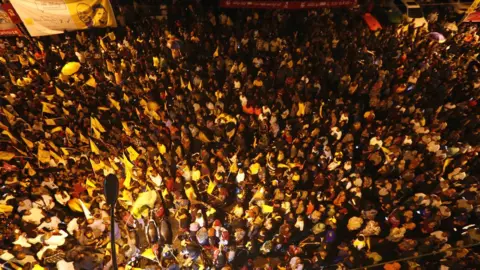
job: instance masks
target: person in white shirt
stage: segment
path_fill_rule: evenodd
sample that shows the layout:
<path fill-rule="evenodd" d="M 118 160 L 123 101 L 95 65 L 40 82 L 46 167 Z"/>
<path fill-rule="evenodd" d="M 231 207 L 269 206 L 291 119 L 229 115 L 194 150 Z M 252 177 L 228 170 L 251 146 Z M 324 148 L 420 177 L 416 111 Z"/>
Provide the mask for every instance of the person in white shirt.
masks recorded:
<path fill-rule="evenodd" d="M 40 208 L 34 207 L 29 210 L 27 210 L 22 218 L 23 221 L 36 225 L 39 225 L 44 217 L 43 211 Z"/>
<path fill-rule="evenodd" d="M 41 185 L 41 186 L 45 186 L 51 190 L 58 189 L 58 187 L 54 182 L 54 181 L 53 177 L 48 177 L 46 178 L 45 178 Z"/>
<path fill-rule="evenodd" d="M 78 218 L 74 218 L 68 222 L 67 227 L 67 231 L 71 236 L 75 235 L 75 232 L 79 230 Z"/>
<path fill-rule="evenodd" d="M 28 239 L 26 238 L 26 234 L 20 234 L 17 238 L 17 240 L 13 242 L 13 244 L 18 245 L 25 248 L 30 248 L 32 244 L 28 243 Z"/>
<path fill-rule="evenodd" d="M 42 208 L 46 210 L 51 210 L 55 205 L 55 203 L 53 199 L 50 195 L 42 195 L 40 199 L 36 200 L 33 204 L 33 206 L 38 208 Z"/>
<path fill-rule="evenodd" d="M 31 209 L 32 208 L 32 204 L 31 200 L 27 199 L 24 200 L 20 202 L 19 201 L 19 205 L 17 209 L 18 212 L 26 211 Z"/>

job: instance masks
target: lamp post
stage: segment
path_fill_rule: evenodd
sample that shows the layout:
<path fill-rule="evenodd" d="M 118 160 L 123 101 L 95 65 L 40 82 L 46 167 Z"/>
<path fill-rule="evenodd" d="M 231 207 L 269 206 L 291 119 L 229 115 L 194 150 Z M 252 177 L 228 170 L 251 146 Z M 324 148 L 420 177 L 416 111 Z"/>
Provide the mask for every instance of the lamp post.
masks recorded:
<path fill-rule="evenodd" d="M 104 185 L 104 196 L 105 194 L 107 204 L 110 206 L 110 216 L 111 220 L 110 225 L 110 241 L 112 257 L 113 270 L 118 270 L 117 260 L 116 256 L 115 237 L 115 225 L 114 227 L 115 219 L 115 206 L 118 198 L 119 192 L 119 185 L 118 178 L 114 174 L 110 174 L 105 178 Z"/>

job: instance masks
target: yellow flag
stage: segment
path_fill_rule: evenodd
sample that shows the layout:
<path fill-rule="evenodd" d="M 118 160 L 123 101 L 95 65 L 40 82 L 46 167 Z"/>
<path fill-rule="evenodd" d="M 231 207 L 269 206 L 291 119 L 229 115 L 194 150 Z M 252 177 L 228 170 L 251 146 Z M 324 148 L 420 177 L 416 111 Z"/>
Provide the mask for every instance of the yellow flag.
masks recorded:
<path fill-rule="evenodd" d="M 182 77 L 180 77 L 180 80 L 181 88 L 185 88 L 186 86 L 184 82 Z"/>
<path fill-rule="evenodd" d="M 208 186 L 207 191 L 208 194 L 212 194 L 216 186 L 216 183 L 214 181 L 210 181 Z"/>
<path fill-rule="evenodd" d="M 92 128 L 96 128 L 99 131 L 103 133 L 105 132 L 105 130 L 103 126 L 101 124 L 97 118 L 93 117 L 91 117 L 91 126 Z"/>
<path fill-rule="evenodd" d="M 158 57 L 157 57 L 153 57 L 153 66 L 158 68 L 159 66 L 159 62 L 160 64 L 159 59 Z"/>
<path fill-rule="evenodd" d="M 8 130 L 4 130 L 3 132 L 2 130 L 2 134 L 7 135 L 14 144 L 18 143 L 17 142 L 17 140 Z"/>
<path fill-rule="evenodd" d="M 7 161 L 11 160 L 14 156 L 15 158 L 15 153 L 8 152 L 2 151 L 0 151 L 0 160 L 4 160 Z"/>
<path fill-rule="evenodd" d="M 100 170 L 104 168 L 105 167 L 105 163 L 104 165 L 103 161 L 100 161 L 100 163 L 97 163 L 91 159 L 90 158 L 90 162 L 94 171 L 95 172 Z"/>
<path fill-rule="evenodd" d="M 62 106 L 62 110 L 64 114 L 68 116 L 69 115 L 70 115 L 69 111 L 63 107 Z"/>
<path fill-rule="evenodd" d="M 54 119 L 45 119 L 45 122 L 46 124 L 51 126 L 56 125 L 56 123 Z"/>
<path fill-rule="evenodd" d="M 156 258 L 156 256 L 153 251 L 152 248 L 149 248 L 145 250 L 141 255 L 143 257 L 151 260 L 155 260 Z"/>
<path fill-rule="evenodd" d="M 130 136 L 132 132 L 128 126 L 128 123 L 126 121 L 122 121 L 122 123 L 123 129 L 128 136 Z"/>
<path fill-rule="evenodd" d="M 157 143 L 157 147 L 161 155 L 164 155 L 166 152 L 166 146 L 163 144 Z"/>
<path fill-rule="evenodd" d="M 116 37 L 114 33 L 112 32 L 110 32 L 107 34 L 109 38 L 111 41 L 115 41 L 116 39 Z"/>
<path fill-rule="evenodd" d="M 57 87 L 56 88 L 56 94 L 61 97 L 64 97 L 64 92 L 62 91 Z"/>
<path fill-rule="evenodd" d="M 130 100 L 128 96 L 124 93 L 123 96 L 123 100 L 128 103 Z"/>
<path fill-rule="evenodd" d="M 63 153 L 65 156 L 69 156 L 71 154 L 69 152 L 66 148 L 62 147 L 60 148 Z"/>
<path fill-rule="evenodd" d="M 189 80 L 187 88 L 191 91 L 192 91 L 192 87 L 190 82 Z"/>
<path fill-rule="evenodd" d="M 198 89 L 201 89 L 199 90 L 203 89 L 203 81 L 200 81 L 200 83 L 198 87 Z"/>
<path fill-rule="evenodd" d="M 17 85 L 16 82 L 16 78 L 11 74 L 13 73 L 9 72 L 10 80 L 13 85 Z"/>
<path fill-rule="evenodd" d="M 137 219 L 141 217 L 144 212 L 148 212 L 148 208 L 153 208 L 157 199 L 157 193 L 153 190 L 146 192 L 141 192 L 133 204 L 131 212 L 133 216 Z"/>
<path fill-rule="evenodd" d="M 97 139 L 101 139 L 101 134 L 97 129 L 93 127 L 92 129 L 93 131 L 93 136 Z"/>
<path fill-rule="evenodd" d="M 109 108 L 102 106 L 100 106 L 96 109 L 103 111 L 108 111 L 109 109 Z"/>
<path fill-rule="evenodd" d="M 52 101 L 54 99 L 54 95 L 49 95 L 45 96 L 48 101 Z"/>
<path fill-rule="evenodd" d="M 62 60 L 65 58 L 65 53 L 63 51 L 59 51 L 59 54 Z"/>
<path fill-rule="evenodd" d="M 44 149 L 39 148 L 38 151 L 38 160 L 42 163 L 49 163 L 50 159 L 50 151 L 42 150 Z"/>
<path fill-rule="evenodd" d="M 28 156 L 29 155 L 25 152 L 15 147 L 13 147 L 14 149 L 22 155 L 24 156 Z"/>
<path fill-rule="evenodd" d="M 120 103 L 112 98 L 110 97 L 108 98 L 112 106 L 116 108 L 119 112 L 121 110 Z"/>
<path fill-rule="evenodd" d="M 90 77 L 89 79 L 85 84 L 91 87 L 96 88 L 97 86 L 97 85 L 96 81 L 94 77 Z"/>
<path fill-rule="evenodd" d="M 74 137 L 75 134 L 73 132 L 68 126 L 65 130 L 66 135 L 69 137 Z"/>
<path fill-rule="evenodd" d="M 51 130 L 51 132 L 52 134 L 58 132 L 63 131 L 63 128 L 59 126 L 60 127 L 56 127 Z"/>
<path fill-rule="evenodd" d="M 86 143 L 87 143 L 88 145 L 89 141 L 83 134 L 79 133 L 79 137 L 81 142 Z"/>
<path fill-rule="evenodd" d="M 32 268 L 32 270 L 44 270 L 46 269 L 38 264 L 37 264 L 33 266 L 35 267 Z"/>
<path fill-rule="evenodd" d="M 88 192 L 89 196 L 92 196 L 93 192 L 96 187 L 95 183 L 91 181 L 91 180 L 87 178 L 85 185 L 87 186 L 87 194 Z M 93 167 L 93 162 L 92 165 Z"/>
<path fill-rule="evenodd" d="M 31 166 L 29 162 L 27 162 L 24 168 L 25 169 L 29 170 L 28 171 L 29 176 L 33 176 L 37 173 L 36 172 Z"/>
<path fill-rule="evenodd" d="M 273 207 L 268 205 L 264 205 L 266 204 L 262 205 L 262 212 L 265 214 L 273 212 Z"/>
<path fill-rule="evenodd" d="M 103 40 L 104 39 L 100 39 L 100 44 L 101 48 L 105 51 L 109 50 L 108 49 L 105 44 Z"/>
<path fill-rule="evenodd" d="M 135 161 L 138 157 L 139 155 L 137 151 L 132 147 L 131 146 L 127 148 L 127 151 L 129 155 L 129 157 L 131 161 Z"/>
<path fill-rule="evenodd" d="M 34 146 L 33 142 L 32 142 L 24 137 L 22 135 L 21 137 L 23 141 L 24 141 L 28 148 L 32 149 Z"/>
<path fill-rule="evenodd" d="M 60 161 L 63 160 L 60 156 L 53 151 L 50 150 L 50 156 L 54 158 L 56 161 Z"/>
<path fill-rule="evenodd" d="M 99 149 L 94 142 L 90 139 L 90 143 L 91 149 L 92 152 L 99 155 L 100 154 L 100 150 Z"/>
<path fill-rule="evenodd" d="M 83 108 L 80 103 L 77 107 L 78 112 L 79 111 L 82 111 L 83 109 Z"/>
<path fill-rule="evenodd" d="M 112 73 L 115 72 L 115 69 L 112 62 L 111 61 L 107 59 L 106 62 L 107 67 L 107 71 Z"/>
<path fill-rule="evenodd" d="M 2 108 L 2 110 L 7 119 L 10 124 L 13 124 L 15 121 L 16 117 L 7 110 L 4 108 Z"/>
<path fill-rule="evenodd" d="M 55 105 L 49 103 L 43 102 L 42 103 L 42 112 L 44 113 L 55 114 L 55 112 L 51 109 L 55 108 Z"/>
<path fill-rule="evenodd" d="M 132 170 L 134 166 L 132 163 L 131 164 L 125 155 L 126 154 L 123 154 L 123 158 L 120 158 L 123 164 L 124 164 L 125 172 L 125 180 L 123 185 L 128 189 L 129 187 L 130 189 L 130 183 L 132 174 Z"/>
<path fill-rule="evenodd" d="M 214 58 L 219 56 L 219 48 L 218 45 L 213 55 Z"/>
<path fill-rule="evenodd" d="M 115 82 L 118 86 L 119 85 L 122 83 L 122 74 L 119 72 L 114 72 Z"/>

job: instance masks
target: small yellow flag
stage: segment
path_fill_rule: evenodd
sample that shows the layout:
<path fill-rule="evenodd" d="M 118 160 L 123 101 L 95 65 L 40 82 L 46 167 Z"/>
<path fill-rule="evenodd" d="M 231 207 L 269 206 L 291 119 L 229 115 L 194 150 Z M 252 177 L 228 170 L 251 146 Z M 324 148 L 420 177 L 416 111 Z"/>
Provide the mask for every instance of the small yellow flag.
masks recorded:
<path fill-rule="evenodd" d="M 100 170 L 104 168 L 105 166 L 105 165 L 102 160 L 98 163 L 97 163 L 91 159 L 90 158 L 90 162 L 94 171 L 95 172 Z"/>
<path fill-rule="evenodd" d="M 208 194 L 212 194 L 216 186 L 216 183 L 214 181 L 210 181 L 208 186 L 207 191 Z"/>
<path fill-rule="evenodd" d="M 33 142 L 32 142 L 24 137 L 22 135 L 21 137 L 23 141 L 24 141 L 28 148 L 32 149 L 34 146 Z"/>
<path fill-rule="evenodd" d="M 97 139 L 101 139 L 101 133 L 94 127 L 92 128 L 93 132 L 93 136 Z"/>
<path fill-rule="evenodd" d="M 15 158 L 15 153 L 8 152 L 2 151 L 0 151 L 0 160 L 4 160 L 7 161 L 11 160 L 14 156 Z"/>
<path fill-rule="evenodd" d="M 60 156 L 53 151 L 50 150 L 50 156 L 54 158 L 56 161 L 60 161 L 63 160 Z"/>
<path fill-rule="evenodd" d="M 83 134 L 79 133 L 80 141 L 84 143 L 87 143 L 88 145 L 89 141 Z"/>
<path fill-rule="evenodd" d="M 55 96 L 53 95 L 47 95 L 45 96 L 48 101 L 52 101 L 53 100 Z"/>
<path fill-rule="evenodd" d="M 69 152 L 66 148 L 62 147 L 60 148 L 63 153 L 65 156 L 69 156 L 71 154 Z"/>
<path fill-rule="evenodd" d="M 115 72 L 115 69 L 112 62 L 111 61 L 107 59 L 106 62 L 107 67 L 107 71 L 112 73 Z"/>
<path fill-rule="evenodd" d="M 2 130 L 2 134 L 7 135 L 14 144 L 18 143 L 17 142 L 17 140 L 8 130 L 4 130 L 3 132 Z"/>
<path fill-rule="evenodd" d="M 50 159 L 50 151 L 42 150 L 44 149 L 39 148 L 38 151 L 38 160 L 42 163 L 49 163 Z"/>
<path fill-rule="evenodd" d="M 97 86 L 97 85 L 96 81 L 94 77 L 90 77 L 89 79 L 85 84 L 91 87 L 96 88 Z"/>
<path fill-rule="evenodd" d="M 56 125 L 56 123 L 54 119 L 45 119 L 45 123 L 48 125 L 52 126 Z"/>
<path fill-rule="evenodd" d="M 70 137 L 74 137 L 75 134 L 73 132 L 68 126 L 65 130 L 67 136 Z"/>
<path fill-rule="evenodd" d="M 106 131 L 97 118 L 93 117 L 91 117 L 91 126 L 92 128 L 96 128 L 99 131 L 103 133 Z"/>
<path fill-rule="evenodd" d="M 108 98 L 112 106 L 116 108 L 119 112 L 121 110 L 120 103 L 112 98 L 110 97 Z"/>
<path fill-rule="evenodd" d="M 132 175 L 132 170 L 134 166 L 132 163 L 131 164 L 125 155 L 126 154 L 123 154 L 123 158 L 120 158 L 123 164 L 124 164 L 125 172 L 125 180 L 123 184 L 127 189 L 130 188 L 130 184 Z"/>
<path fill-rule="evenodd" d="M 153 57 L 153 66 L 158 68 L 160 63 L 159 60 L 159 58 L 157 57 Z"/>
<path fill-rule="evenodd" d="M 157 147 L 161 155 L 164 155 L 166 152 L 166 146 L 163 144 L 157 143 Z"/>
<path fill-rule="evenodd" d="M 110 109 L 104 106 L 100 106 L 96 109 L 103 111 L 107 111 Z"/>
<path fill-rule="evenodd" d="M 191 91 L 192 91 L 192 87 L 190 82 L 189 80 L 187 88 Z"/>
<path fill-rule="evenodd" d="M 42 112 L 44 113 L 55 114 L 55 112 L 51 109 L 55 108 L 55 105 L 49 103 L 43 102 L 42 103 Z"/>
<path fill-rule="evenodd" d="M 219 47 L 217 47 L 213 55 L 214 58 L 219 56 Z"/>
<path fill-rule="evenodd" d="M 180 77 L 180 80 L 181 88 L 185 88 L 186 86 L 184 82 L 182 77 Z"/>
<path fill-rule="evenodd" d="M 123 129 L 128 136 L 129 136 L 133 133 L 132 132 L 128 126 L 128 123 L 126 121 L 122 121 L 122 123 Z"/>
<path fill-rule="evenodd" d="M 10 124 L 13 124 L 15 121 L 16 117 L 7 110 L 4 108 L 2 108 L 2 110 L 7 119 Z"/>
<path fill-rule="evenodd" d="M 103 40 L 104 39 L 100 39 L 100 44 L 101 48 L 105 51 L 108 51 L 108 49 L 105 44 Z"/>
<path fill-rule="evenodd" d="M 91 181 L 91 180 L 87 178 L 85 185 L 87 186 L 87 194 L 88 192 L 89 196 L 92 196 L 93 192 L 94 191 L 96 187 L 95 183 Z M 93 168 L 93 164 L 92 162 L 92 166 Z"/>
<path fill-rule="evenodd" d="M 109 38 L 111 41 L 115 41 L 116 39 L 116 37 L 114 33 L 112 32 L 110 32 L 107 34 Z"/>
<path fill-rule="evenodd" d="M 100 154 L 100 150 L 99 149 L 94 142 L 90 139 L 90 143 L 91 149 L 92 152 L 99 155 Z"/>
<path fill-rule="evenodd" d="M 123 96 L 123 100 L 128 103 L 130 100 L 128 96 L 124 93 Z"/>
<path fill-rule="evenodd" d="M 56 88 L 56 94 L 61 97 L 64 97 L 64 92 L 62 91 L 57 87 Z"/>
<path fill-rule="evenodd" d="M 69 111 L 63 107 L 62 106 L 62 110 L 64 114 L 68 116 L 69 115 L 70 115 Z"/>
<path fill-rule="evenodd" d="M 28 171 L 29 176 L 33 176 L 37 173 L 36 172 L 31 166 L 29 162 L 27 162 L 24 168 L 25 169 L 29 170 Z"/>
<path fill-rule="evenodd" d="M 59 126 L 54 128 L 51 130 L 51 132 L 52 134 L 58 132 L 63 131 L 63 128 Z"/>
<path fill-rule="evenodd" d="M 127 152 L 129 153 L 129 157 L 131 161 L 135 161 L 138 157 L 139 155 L 137 151 L 132 147 L 131 146 L 127 148 Z"/>
<path fill-rule="evenodd" d="M 273 212 L 273 207 L 268 205 L 264 205 L 266 204 L 262 205 L 262 211 L 264 214 Z"/>
<path fill-rule="evenodd" d="M 152 248 L 149 248 L 145 250 L 141 255 L 143 257 L 151 260 L 155 260 L 156 258 L 156 256 L 153 251 Z"/>

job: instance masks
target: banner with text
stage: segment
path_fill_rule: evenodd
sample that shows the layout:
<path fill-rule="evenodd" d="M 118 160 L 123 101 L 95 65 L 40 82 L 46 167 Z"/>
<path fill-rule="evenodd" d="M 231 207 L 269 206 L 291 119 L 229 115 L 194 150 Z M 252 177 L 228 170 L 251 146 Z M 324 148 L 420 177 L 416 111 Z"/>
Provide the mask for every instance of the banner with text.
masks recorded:
<path fill-rule="evenodd" d="M 6 11 L 1 7 L 0 8 L 0 36 L 11 36 L 22 35 L 22 33 L 12 21 L 10 17 Z"/>
<path fill-rule="evenodd" d="M 240 8 L 263 9 L 305 9 L 320 8 L 343 7 L 348 7 L 352 6 L 356 4 L 356 0 L 328 0 L 294 1 L 258 1 L 236 0 L 221 0 L 220 5 L 223 8 Z"/>
<path fill-rule="evenodd" d="M 60 34 L 66 31 L 68 31 L 98 27 L 115 27 L 117 26 L 114 14 L 111 6 L 109 0 L 11 0 L 11 2 L 25 25 L 31 36 L 40 36 Z"/>

